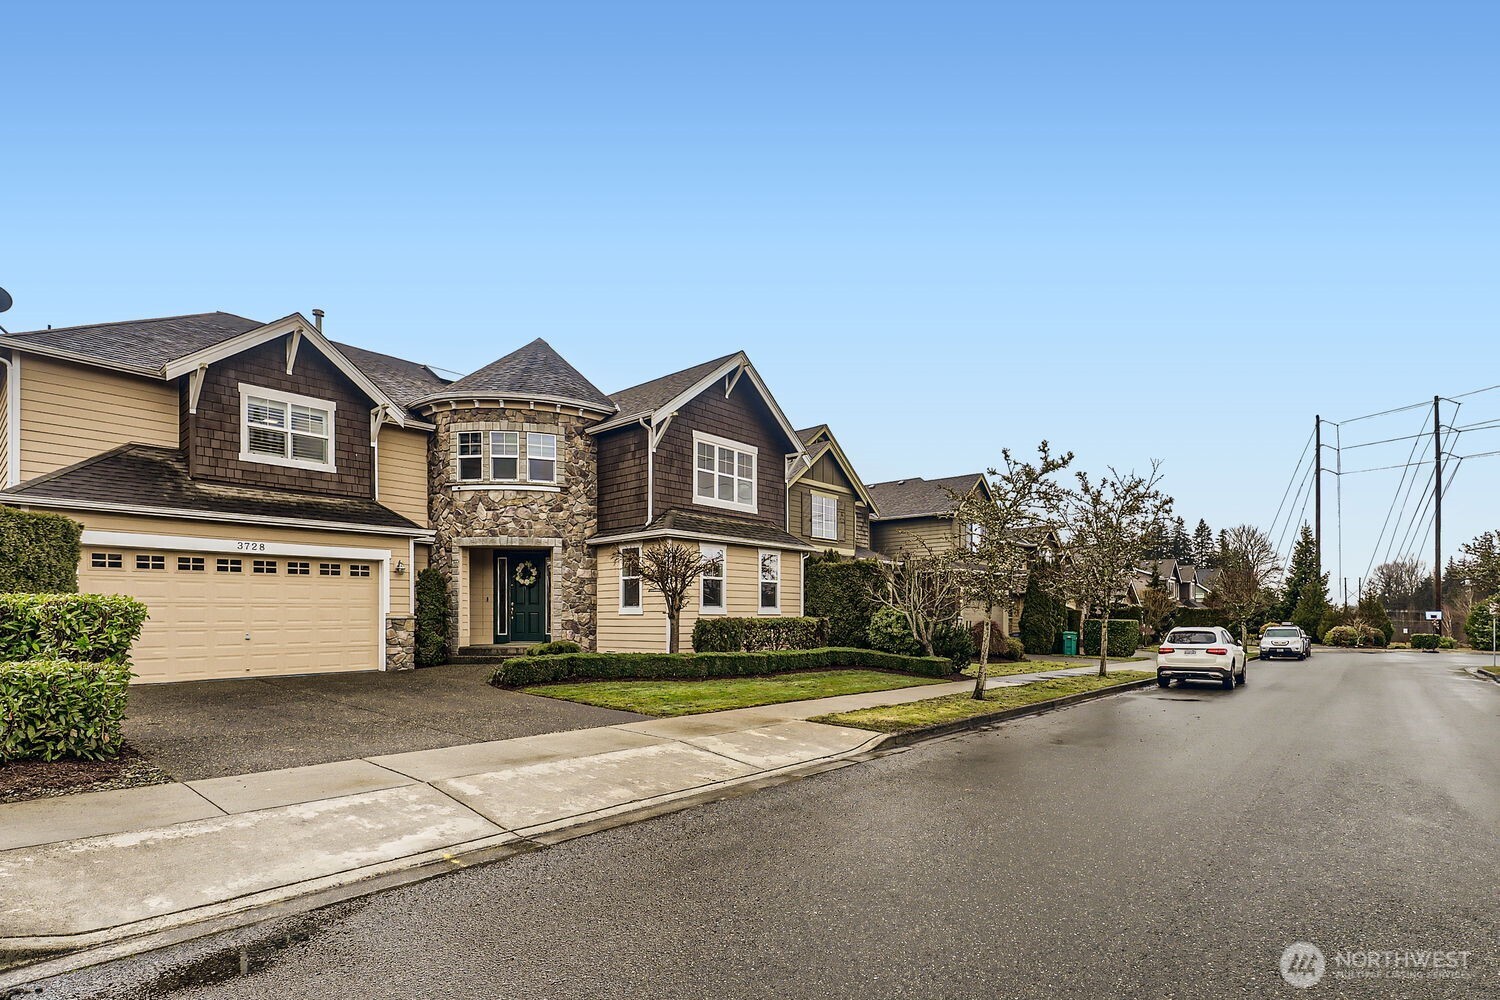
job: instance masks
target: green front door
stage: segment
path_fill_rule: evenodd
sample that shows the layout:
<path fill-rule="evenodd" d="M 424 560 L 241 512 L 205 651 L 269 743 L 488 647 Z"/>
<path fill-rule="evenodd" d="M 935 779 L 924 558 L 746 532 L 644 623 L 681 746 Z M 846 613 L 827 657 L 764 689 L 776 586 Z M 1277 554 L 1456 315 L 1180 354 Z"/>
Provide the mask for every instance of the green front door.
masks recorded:
<path fill-rule="evenodd" d="M 540 553 L 512 553 L 500 563 L 508 567 L 508 641 L 512 643 L 533 643 L 546 641 L 548 626 L 546 605 L 547 557 Z"/>

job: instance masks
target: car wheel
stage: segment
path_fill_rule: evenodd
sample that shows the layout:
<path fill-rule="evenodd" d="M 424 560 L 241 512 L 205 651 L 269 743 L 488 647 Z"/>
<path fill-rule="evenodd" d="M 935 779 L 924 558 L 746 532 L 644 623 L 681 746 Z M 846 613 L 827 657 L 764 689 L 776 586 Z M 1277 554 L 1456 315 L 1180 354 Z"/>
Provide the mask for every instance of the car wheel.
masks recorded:
<path fill-rule="evenodd" d="M 1248 662 L 1242 668 L 1239 677 L 1239 683 L 1242 687 L 1246 683 L 1248 675 Z"/>
<path fill-rule="evenodd" d="M 1233 690 L 1235 686 L 1235 676 L 1232 667 L 1231 672 L 1223 678 L 1221 683 L 1223 688 L 1226 690 Z"/>
<path fill-rule="evenodd" d="M 1167 688 L 1170 684 L 1170 679 L 1168 678 L 1158 676 L 1157 681 L 1160 688 Z"/>

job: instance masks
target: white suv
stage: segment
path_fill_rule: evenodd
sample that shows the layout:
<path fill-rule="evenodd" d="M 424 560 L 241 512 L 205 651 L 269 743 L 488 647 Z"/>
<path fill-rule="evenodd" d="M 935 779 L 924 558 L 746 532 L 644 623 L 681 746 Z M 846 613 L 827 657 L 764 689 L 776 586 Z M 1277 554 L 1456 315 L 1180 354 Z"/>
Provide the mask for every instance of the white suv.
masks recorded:
<path fill-rule="evenodd" d="M 1232 689 L 1236 683 L 1243 684 L 1246 678 L 1247 657 L 1245 651 L 1228 630 L 1217 627 L 1178 627 L 1170 632 L 1158 650 L 1157 677 L 1159 686 L 1167 687 L 1172 680 L 1212 680 L 1220 682 L 1225 689 Z"/>
<path fill-rule="evenodd" d="M 1274 657 L 1293 657 L 1298 660 L 1305 660 L 1311 653 L 1311 643 L 1309 638 L 1296 624 L 1285 623 L 1268 627 L 1261 633 L 1259 658 L 1268 659 Z"/>

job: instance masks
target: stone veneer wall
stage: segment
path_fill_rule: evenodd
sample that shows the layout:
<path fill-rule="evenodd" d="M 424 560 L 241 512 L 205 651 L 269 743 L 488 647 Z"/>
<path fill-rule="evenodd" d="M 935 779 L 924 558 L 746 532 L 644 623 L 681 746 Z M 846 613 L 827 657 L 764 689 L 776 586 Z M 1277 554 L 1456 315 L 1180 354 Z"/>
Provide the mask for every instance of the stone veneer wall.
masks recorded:
<path fill-rule="evenodd" d="M 552 640 L 570 639 L 591 650 L 595 644 L 596 555 L 585 543 L 597 530 L 597 453 L 594 439 L 583 432 L 599 418 L 539 408 L 483 404 L 436 411 L 430 418 L 436 426 L 428 456 L 431 491 L 431 525 L 435 532 L 431 564 L 444 570 L 455 613 L 449 625 L 450 651 L 468 643 L 458 632 L 460 602 L 470 598 L 459 592 L 459 576 L 467 548 L 479 544 L 545 547 L 544 540 L 556 540 L 551 569 L 550 631 Z M 498 487 L 477 489 L 456 480 L 456 431 L 474 429 L 521 430 L 532 431 L 558 434 L 558 491 Z"/>
<path fill-rule="evenodd" d="M 386 617 L 386 671 L 410 670 L 415 668 L 415 649 L 416 621 L 413 615 L 392 615 Z"/>

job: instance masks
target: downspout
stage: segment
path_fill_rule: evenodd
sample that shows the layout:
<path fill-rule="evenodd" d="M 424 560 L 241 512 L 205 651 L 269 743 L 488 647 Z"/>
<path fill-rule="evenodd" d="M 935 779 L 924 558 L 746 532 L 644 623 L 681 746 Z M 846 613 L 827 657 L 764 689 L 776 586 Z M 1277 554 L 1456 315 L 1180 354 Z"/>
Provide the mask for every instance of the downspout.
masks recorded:
<path fill-rule="evenodd" d="M 6 438 L 6 472 L 4 486 L 8 488 L 20 484 L 21 443 L 21 388 L 20 383 L 21 369 L 19 353 L 8 357 L 0 356 L 0 363 L 5 369 L 7 419 Z"/>

